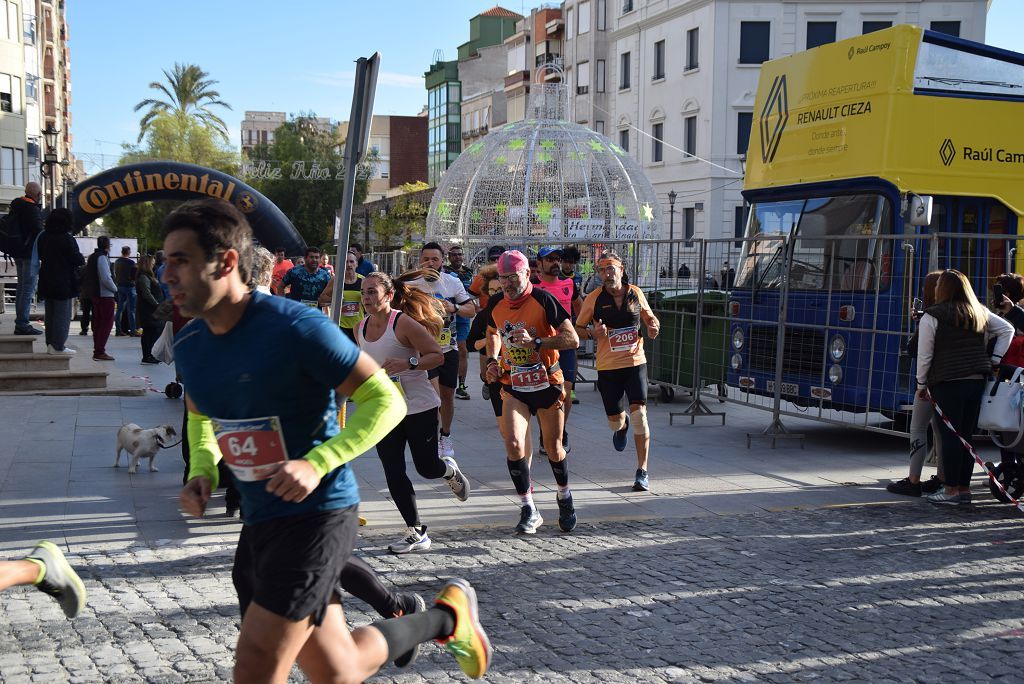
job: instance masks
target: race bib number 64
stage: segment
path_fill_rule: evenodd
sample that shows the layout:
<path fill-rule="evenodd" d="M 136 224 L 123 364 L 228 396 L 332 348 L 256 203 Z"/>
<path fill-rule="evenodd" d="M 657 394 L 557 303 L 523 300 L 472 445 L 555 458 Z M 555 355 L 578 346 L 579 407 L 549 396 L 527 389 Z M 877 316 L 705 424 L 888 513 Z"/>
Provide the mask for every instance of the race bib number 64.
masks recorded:
<path fill-rule="evenodd" d="M 270 478 L 282 463 L 286 462 L 288 457 L 279 418 L 274 417 L 233 420 L 212 418 L 213 429 L 225 462 L 238 480 L 250 482 L 264 480 Z"/>

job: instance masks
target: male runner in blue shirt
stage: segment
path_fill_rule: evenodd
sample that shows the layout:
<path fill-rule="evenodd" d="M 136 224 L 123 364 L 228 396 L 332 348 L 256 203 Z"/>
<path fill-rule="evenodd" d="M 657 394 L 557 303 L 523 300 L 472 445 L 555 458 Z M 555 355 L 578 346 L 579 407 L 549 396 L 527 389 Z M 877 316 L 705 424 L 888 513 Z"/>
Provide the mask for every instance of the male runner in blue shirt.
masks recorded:
<path fill-rule="evenodd" d="M 244 216 L 231 205 L 215 199 L 187 202 L 166 218 L 163 232 L 167 266 L 163 276 L 182 315 L 195 318 L 175 338 L 175 360 L 187 388 L 188 434 L 191 451 L 189 480 L 179 497 L 184 512 L 200 517 L 218 478 L 216 463 L 224 457 L 240 490 L 244 519 L 232 574 L 242 615 L 235 668 L 237 682 L 285 682 L 295 661 L 312 681 L 364 681 L 389 660 L 399 659 L 425 640 L 437 639 L 450 649 L 466 674 L 477 679 L 486 672 L 492 650 L 478 619 L 475 592 L 468 582 L 456 579 L 443 588 L 432 609 L 349 631 L 336 592 L 341 571 L 351 553 L 358 524 L 358 488 L 348 462 L 372 446 L 403 418 L 405 404 L 383 370 L 353 345 L 328 318 L 293 301 L 249 291 L 246 284 L 252 259 L 252 232 Z M 353 397 L 359 408 L 342 431 L 338 427 L 335 394 Z"/>

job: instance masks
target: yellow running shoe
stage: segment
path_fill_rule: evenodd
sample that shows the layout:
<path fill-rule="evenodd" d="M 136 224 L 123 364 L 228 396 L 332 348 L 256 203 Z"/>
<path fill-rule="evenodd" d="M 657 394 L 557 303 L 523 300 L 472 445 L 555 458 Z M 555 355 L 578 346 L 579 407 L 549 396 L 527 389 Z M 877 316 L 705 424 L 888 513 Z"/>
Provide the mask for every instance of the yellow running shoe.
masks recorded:
<path fill-rule="evenodd" d="M 359 526 L 366 526 L 367 524 L 367 519 L 362 516 L 359 516 L 358 519 Z"/>
<path fill-rule="evenodd" d="M 52 541 L 39 541 L 27 559 L 41 566 L 41 577 L 34 583 L 36 588 L 56 599 L 67 617 L 75 618 L 85 606 L 87 598 L 86 589 L 82 581 L 67 561 L 61 550 Z"/>
<path fill-rule="evenodd" d="M 455 615 L 455 629 L 448 638 L 436 640 L 441 644 L 455 657 L 463 672 L 471 679 L 481 679 L 486 672 L 492 658 L 492 648 L 488 638 L 479 620 L 476 594 L 469 582 L 463 579 L 455 579 L 445 585 L 435 600 L 435 605 L 441 605 L 450 609 Z"/>

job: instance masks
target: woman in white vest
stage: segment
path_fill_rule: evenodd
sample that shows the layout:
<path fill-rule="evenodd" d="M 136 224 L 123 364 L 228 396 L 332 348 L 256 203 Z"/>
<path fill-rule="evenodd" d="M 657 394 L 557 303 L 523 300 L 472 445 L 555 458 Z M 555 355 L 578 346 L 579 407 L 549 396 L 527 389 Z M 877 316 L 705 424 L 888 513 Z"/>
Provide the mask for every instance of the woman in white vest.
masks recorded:
<path fill-rule="evenodd" d="M 362 304 L 367 316 L 356 328 L 356 343 L 384 369 L 400 387 L 408 406 L 407 416 L 396 428 L 377 444 L 376 449 L 383 466 L 390 493 L 408 528 L 404 538 L 388 547 L 395 554 L 427 551 L 432 543 L 420 519 L 413 487 L 406 472 L 405 450 L 408 443 L 417 472 L 426 479 L 444 478 L 458 500 L 465 501 L 470 494 L 470 486 L 453 457 L 439 457 L 437 447 L 439 397 L 427 377 L 427 371 L 442 364 L 443 356 L 436 339 L 444 322 L 433 297 L 406 283 L 422 276 L 422 271 L 412 271 L 393 280 L 386 274 L 374 271 L 362 279 Z"/>

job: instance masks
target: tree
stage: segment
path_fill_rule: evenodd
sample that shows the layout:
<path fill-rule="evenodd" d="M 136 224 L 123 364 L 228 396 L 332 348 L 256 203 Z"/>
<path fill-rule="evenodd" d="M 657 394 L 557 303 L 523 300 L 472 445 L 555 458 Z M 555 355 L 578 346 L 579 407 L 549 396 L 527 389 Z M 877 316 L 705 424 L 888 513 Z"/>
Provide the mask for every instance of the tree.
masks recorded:
<path fill-rule="evenodd" d="M 225 122 L 210 109 L 214 106 L 222 106 L 231 111 L 231 106 L 221 100 L 219 92 L 211 88 L 218 82 L 208 77 L 210 75 L 195 64 L 175 64 L 171 71 L 163 70 L 167 83 L 155 81 L 149 84 L 149 88 L 159 91 L 165 96 L 167 100 L 148 98 L 138 103 L 134 108 L 135 113 L 146 107 L 150 108 L 140 121 L 140 130 L 137 142 L 141 142 L 157 118 L 161 115 L 170 113 L 181 119 L 193 119 L 210 127 L 222 137 L 224 142 L 228 142 L 227 127 Z"/>
<path fill-rule="evenodd" d="M 263 162 L 270 168 L 279 169 L 280 173 L 252 179 L 247 181 L 279 207 L 292 222 L 308 245 L 327 245 L 333 242 L 335 215 L 340 203 L 344 184 L 342 144 L 334 132 L 323 130 L 313 113 L 295 115 L 275 131 L 273 144 L 259 145 L 250 154 L 250 160 L 256 163 Z M 368 189 L 368 176 L 374 160 L 368 160 L 358 174 L 355 189 L 355 205 L 364 202 Z"/>
<path fill-rule="evenodd" d="M 150 122 L 145 146 L 124 145 L 124 151 L 119 161 L 119 165 L 156 160 L 171 160 L 212 168 L 231 175 L 237 175 L 239 157 L 234 150 L 223 145 L 218 131 L 202 121 L 188 117 L 184 118 L 168 112 L 159 114 Z M 103 225 L 112 237 L 137 237 L 142 245 L 148 247 L 159 244 L 160 229 L 164 218 L 178 203 L 173 201 L 135 203 L 118 209 L 103 217 Z"/>
<path fill-rule="evenodd" d="M 420 192 L 430 188 L 426 183 L 418 181 L 400 186 L 402 192 L 389 207 L 386 216 L 373 218 L 371 224 L 378 244 L 384 247 L 403 247 L 408 245 L 414 234 L 422 235 L 425 231 L 425 225 L 428 207 L 413 197 L 412 193 Z"/>

